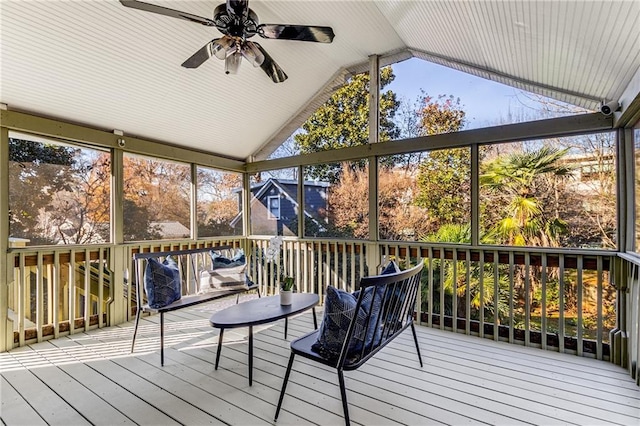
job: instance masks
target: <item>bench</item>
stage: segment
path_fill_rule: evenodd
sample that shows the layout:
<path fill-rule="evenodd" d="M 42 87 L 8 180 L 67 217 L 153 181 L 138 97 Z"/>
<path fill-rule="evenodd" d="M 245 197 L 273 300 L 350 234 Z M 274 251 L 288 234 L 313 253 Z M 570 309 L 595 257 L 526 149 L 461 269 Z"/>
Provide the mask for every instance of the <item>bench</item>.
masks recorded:
<path fill-rule="evenodd" d="M 133 258 L 136 281 L 136 295 L 137 305 L 135 323 L 131 349 L 133 354 L 141 314 L 145 312 L 155 314 L 160 314 L 160 349 L 161 365 L 164 365 L 164 314 L 170 312 L 219 299 L 228 296 L 236 295 L 236 304 L 238 302 L 240 294 L 253 290 L 257 290 L 260 297 L 258 286 L 250 281 L 246 283 L 239 281 L 234 285 L 223 288 L 214 288 L 209 285 L 212 263 L 209 252 L 231 252 L 234 248 L 230 246 L 218 246 L 216 247 L 134 254 Z M 181 292 L 181 298 L 165 306 L 159 307 L 151 307 L 142 296 L 147 293 L 144 291 L 145 269 L 150 259 L 160 260 L 170 257 L 176 261 L 180 278 Z"/>
<path fill-rule="evenodd" d="M 345 423 L 350 424 L 343 371 L 355 370 L 364 364 L 379 351 L 407 328 L 411 328 L 421 368 L 423 365 L 413 319 L 417 295 L 420 288 L 420 281 L 423 265 L 421 260 L 418 265 L 409 270 L 362 278 L 360 282 L 360 289 L 353 294 L 327 288 L 327 296 L 325 300 L 325 312 L 323 322 L 318 330 L 307 334 L 291 342 L 291 352 L 274 419 L 276 422 L 280 411 L 294 360 L 296 354 L 336 369 L 340 387 Z M 318 342 L 331 342 L 326 333 L 332 333 L 333 337 L 337 337 L 337 351 L 331 351 L 321 346 Z M 340 321 L 342 312 L 345 316 L 341 319 L 350 318 L 337 335 L 335 327 Z M 333 300 L 340 300 L 334 305 L 348 308 L 341 312 L 328 305 Z"/>

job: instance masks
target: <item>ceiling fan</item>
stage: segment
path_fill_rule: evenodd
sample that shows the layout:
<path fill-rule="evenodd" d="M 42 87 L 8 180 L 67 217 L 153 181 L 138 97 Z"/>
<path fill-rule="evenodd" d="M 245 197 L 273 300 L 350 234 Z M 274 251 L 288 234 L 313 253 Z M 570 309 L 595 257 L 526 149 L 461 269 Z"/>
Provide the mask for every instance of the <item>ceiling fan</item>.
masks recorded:
<path fill-rule="evenodd" d="M 224 36 L 213 39 L 185 61 L 182 66 L 186 68 L 197 68 L 212 56 L 225 60 L 225 71 L 228 75 L 237 73 L 241 61 L 244 56 L 254 67 L 260 66 L 267 75 L 276 83 L 283 82 L 288 78 L 285 73 L 263 48 L 260 44 L 247 40 L 256 35 L 266 39 L 279 39 L 331 43 L 334 37 L 334 33 L 332 27 L 277 24 L 259 24 L 258 17 L 248 6 L 248 0 L 229 0 L 215 8 L 211 19 L 172 9 L 136 0 L 119 0 L 124 6 L 186 20 L 208 26 L 216 27 Z"/>

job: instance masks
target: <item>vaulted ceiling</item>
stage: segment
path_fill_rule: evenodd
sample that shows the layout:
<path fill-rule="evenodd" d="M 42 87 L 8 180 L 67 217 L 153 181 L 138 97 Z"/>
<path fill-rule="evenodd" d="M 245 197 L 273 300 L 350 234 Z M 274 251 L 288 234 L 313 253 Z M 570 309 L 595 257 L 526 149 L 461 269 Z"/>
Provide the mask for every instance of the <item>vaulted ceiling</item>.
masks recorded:
<path fill-rule="evenodd" d="M 631 0 L 597 1 L 413 1 L 391 0 L 381 1 L 251 0 L 249 4 L 262 22 L 332 26 L 336 35 L 332 44 L 279 40 L 259 40 L 262 46 L 290 77 L 285 82 L 274 84 L 262 70 L 243 61 L 238 75 L 224 75 L 224 62 L 213 57 L 197 69 L 185 69 L 179 65 L 211 39 L 221 36 L 216 29 L 187 21 L 124 7 L 117 1 L 42 1 L 1 0 L 1 24 L 0 101 L 12 109 L 104 129 L 119 129 L 128 134 L 243 160 L 251 156 L 264 157 L 283 140 L 352 73 L 368 70 L 368 56 L 380 54 L 382 64 L 417 57 L 594 110 L 600 100 L 619 100 L 640 72 L 640 2 Z M 209 18 L 220 1 L 175 1 L 151 0 L 147 2 Z"/>

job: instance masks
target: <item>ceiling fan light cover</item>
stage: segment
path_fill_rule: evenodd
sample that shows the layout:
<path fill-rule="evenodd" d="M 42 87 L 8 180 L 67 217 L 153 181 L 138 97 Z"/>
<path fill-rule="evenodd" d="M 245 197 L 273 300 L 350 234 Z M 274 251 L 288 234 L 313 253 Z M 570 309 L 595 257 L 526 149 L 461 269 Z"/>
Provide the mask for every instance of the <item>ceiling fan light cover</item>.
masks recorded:
<path fill-rule="evenodd" d="M 235 40 L 231 38 L 227 37 L 223 37 L 215 42 L 216 45 L 213 49 L 213 54 L 219 59 L 223 60 L 232 54 L 236 52 L 237 48 Z"/>
<path fill-rule="evenodd" d="M 265 59 L 265 57 L 259 49 L 251 42 L 247 42 L 242 46 L 241 53 L 254 67 L 258 67 L 262 65 Z"/>
<path fill-rule="evenodd" d="M 236 51 L 225 59 L 225 74 L 237 74 L 242 58 L 242 54 L 240 51 Z"/>

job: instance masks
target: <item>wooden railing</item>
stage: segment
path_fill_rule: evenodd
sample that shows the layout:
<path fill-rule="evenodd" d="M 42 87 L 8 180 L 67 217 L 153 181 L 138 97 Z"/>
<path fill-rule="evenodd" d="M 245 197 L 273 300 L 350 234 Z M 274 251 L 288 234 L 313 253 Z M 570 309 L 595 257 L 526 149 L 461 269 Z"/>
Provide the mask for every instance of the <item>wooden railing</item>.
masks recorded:
<path fill-rule="evenodd" d="M 249 256 L 250 274 L 265 294 L 277 294 L 278 277 L 288 275 L 295 277 L 297 291 L 318 293 L 322 301 L 327 284 L 349 291 L 355 290 L 360 278 L 377 272 L 386 259 L 395 259 L 405 268 L 421 260 L 426 265 L 417 310 L 417 320 L 424 325 L 513 343 L 610 360 L 626 367 L 637 378 L 640 355 L 640 260 L 614 252 L 541 248 L 475 247 L 460 245 L 413 243 L 376 243 L 355 240 L 285 239 L 278 259 L 269 262 L 265 256 L 269 237 L 233 237 L 221 239 L 147 242 L 138 244 L 73 247 L 15 248 L 8 253 L 8 264 L 13 266 L 13 276 L 9 283 L 8 325 L 13 337 L 12 347 L 127 321 L 135 314 L 136 295 L 129 281 L 132 255 L 137 252 L 161 251 L 225 245 L 243 247 Z"/>
<path fill-rule="evenodd" d="M 109 271 L 110 248 L 106 246 L 76 247 L 60 247 L 56 246 L 38 249 L 25 249 L 13 250 L 9 254 L 9 265 L 13 264 L 13 281 L 9 283 L 8 296 L 9 319 L 8 323 L 13 331 L 13 343 L 20 346 L 32 341 L 40 341 L 49 336 L 58 338 L 61 334 L 72 334 L 78 331 L 101 327 L 109 323 L 108 306 L 113 300 L 110 269 Z"/>
<path fill-rule="evenodd" d="M 621 260 L 619 270 L 622 284 L 619 292 L 620 294 L 617 313 L 620 326 L 611 334 L 616 356 L 614 362 L 628 369 L 636 384 L 640 386 L 640 258 L 634 255 L 620 254 Z"/>
<path fill-rule="evenodd" d="M 543 248 L 474 247 L 459 245 L 413 243 L 385 243 L 373 244 L 361 241 L 309 240 L 284 240 L 280 260 L 268 263 L 263 258 L 269 239 L 250 238 L 250 246 L 255 258 L 252 274 L 266 294 L 276 293 L 278 276 L 293 275 L 300 291 L 316 292 L 322 297 L 327 284 L 353 292 L 361 276 L 372 274 L 383 262 L 384 258 L 396 260 L 405 268 L 421 260 L 425 263 L 422 288 L 417 309 L 417 318 L 424 325 L 488 338 L 601 359 L 611 359 L 609 333 L 616 328 L 616 290 L 611 272 L 617 255 L 613 252 Z"/>
<path fill-rule="evenodd" d="M 427 268 L 427 278 L 423 288 L 420 310 L 420 319 L 429 326 L 505 341 L 599 358 L 609 358 L 608 333 L 615 325 L 615 289 L 610 284 L 610 270 L 612 254 L 548 249 L 496 248 L 469 248 L 462 246 L 425 245 L 415 246 L 386 246 L 382 250 L 384 254 L 405 259 L 423 258 Z"/>
<path fill-rule="evenodd" d="M 122 245 L 59 246 L 32 248 L 12 248 L 8 254 L 8 265 L 13 265 L 13 276 L 8 285 L 8 304 L 6 337 L 9 342 L 5 345 L 9 348 L 116 324 L 130 320 L 135 314 L 136 299 L 135 286 L 129 285 L 129 277 L 133 277 L 132 257 L 134 253 L 210 247 L 221 245 L 243 246 L 245 239 L 241 237 L 205 240 L 195 242 L 191 240 L 179 241 L 159 241 Z"/>
<path fill-rule="evenodd" d="M 270 239 L 250 238 L 249 242 L 251 258 L 251 277 L 260 286 L 262 294 L 277 294 L 278 277 L 291 276 L 295 278 L 296 291 L 317 293 L 320 297 L 320 302 L 323 303 L 324 290 L 327 285 L 350 291 L 354 291 L 359 279 L 367 274 L 366 269 L 366 241 L 343 241 L 316 239 L 310 240 L 284 240 L 280 256 L 274 260 L 268 260 L 266 254 Z"/>

